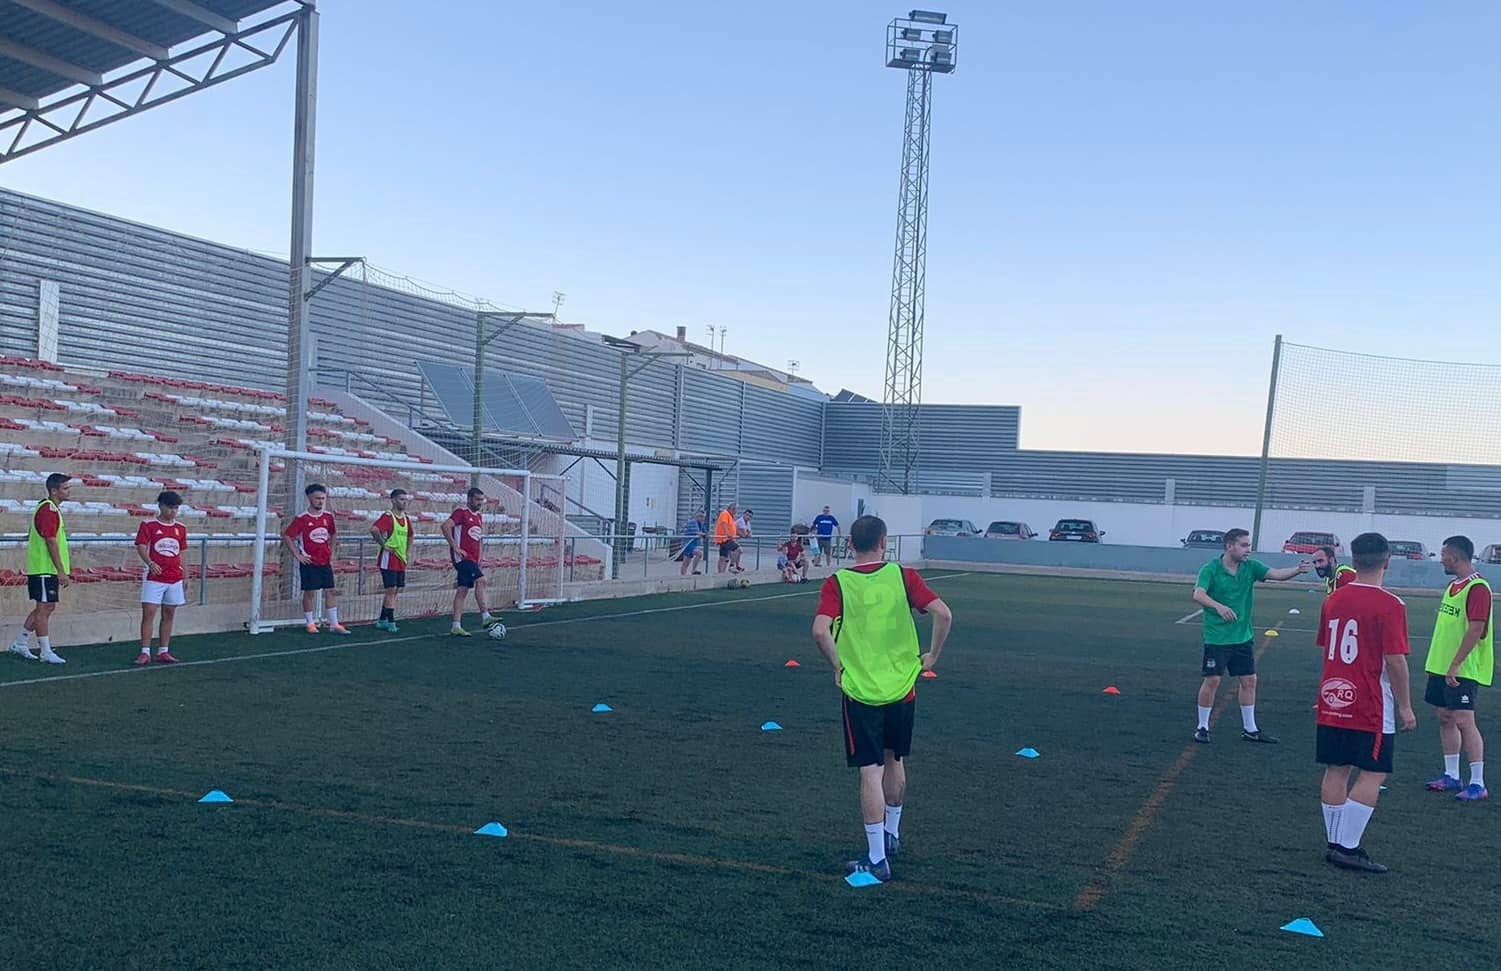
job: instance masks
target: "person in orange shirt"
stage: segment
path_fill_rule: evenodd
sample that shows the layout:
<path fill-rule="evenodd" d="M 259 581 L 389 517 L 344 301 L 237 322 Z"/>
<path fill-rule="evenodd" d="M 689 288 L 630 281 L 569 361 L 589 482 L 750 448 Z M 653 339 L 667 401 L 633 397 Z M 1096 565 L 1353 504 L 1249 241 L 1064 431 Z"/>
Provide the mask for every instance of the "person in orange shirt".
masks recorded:
<path fill-rule="evenodd" d="M 740 565 L 741 549 L 737 541 L 738 532 L 736 524 L 737 505 L 731 502 L 720 514 L 717 519 L 714 532 L 714 538 L 719 550 L 719 557 L 716 571 L 722 575 L 728 569 L 736 573 L 744 572 Z"/>

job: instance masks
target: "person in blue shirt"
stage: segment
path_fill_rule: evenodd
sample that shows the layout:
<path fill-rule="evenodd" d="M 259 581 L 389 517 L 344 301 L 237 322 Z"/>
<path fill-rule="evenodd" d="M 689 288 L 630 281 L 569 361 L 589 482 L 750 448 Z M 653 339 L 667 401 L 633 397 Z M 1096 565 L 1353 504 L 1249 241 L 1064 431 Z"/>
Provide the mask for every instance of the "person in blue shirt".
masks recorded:
<path fill-rule="evenodd" d="M 705 514 L 700 512 L 683 527 L 682 534 L 686 541 L 680 554 L 681 564 L 680 575 L 688 576 L 691 566 L 693 575 L 700 575 L 698 564 L 703 557 L 703 536 L 705 532 Z"/>
<path fill-rule="evenodd" d="M 820 565 L 825 558 L 832 566 L 833 560 L 833 537 L 839 533 L 839 522 L 831 513 L 830 507 L 825 505 L 821 514 L 813 519 L 812 525 L 817 541 L 817 551 L 814 558 L 814 565 Z"/>

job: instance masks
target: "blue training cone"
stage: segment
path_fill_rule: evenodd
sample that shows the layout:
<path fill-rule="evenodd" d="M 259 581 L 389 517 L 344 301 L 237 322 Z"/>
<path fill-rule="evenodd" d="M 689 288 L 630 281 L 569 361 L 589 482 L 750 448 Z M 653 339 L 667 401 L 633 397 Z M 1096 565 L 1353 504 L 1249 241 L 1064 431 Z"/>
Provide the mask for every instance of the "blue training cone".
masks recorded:
<path fill-rule="evenodd" d="M 858 888 L 879 885 L 883 882 L 871 873 L 862 871 L 848 875 L 845 879 L 845 882 L 852 887 Z"/>
<path fill-rule="evenodd" d="M 1014 753 L 1015 755 L 1021 757 L 1029 759 L 1035 759 L 1039 757 L 1040 753 L 1032 747 L 1026 747 Z"/>
<path fill-rule="evenodd" d="M 607 704 L 600 703 L 593 706 L 592 711 L 594 713 L 607 713 L 612 711 L 613 709 Z"/>
<path fill-rule="evenodd" d="M 225 792 L 216 789 L 210 791 L 197 801 L 201 804 L 226 804 L 234 802 Z"/>
<path fill-rule="evenodd" d="M 503 838 L 508 836 L 508 831 L 506 827 L 496 822 L 491 822 L 475 830 L 475 835 L 489 836 Z"/>
<path fill-rule="evenodd" d="M 1326 935 L 1308 918 L 1299 918 L 1281 927 L 1281 930 L 1301 935 L 1322 938 Z"/>
<path fill-rule="evenodd" d="M 766 732 L 778 731 L 782 730 L 782 726 L 774 721 L 766 721 L 761 727 L 761 731 Z"/>

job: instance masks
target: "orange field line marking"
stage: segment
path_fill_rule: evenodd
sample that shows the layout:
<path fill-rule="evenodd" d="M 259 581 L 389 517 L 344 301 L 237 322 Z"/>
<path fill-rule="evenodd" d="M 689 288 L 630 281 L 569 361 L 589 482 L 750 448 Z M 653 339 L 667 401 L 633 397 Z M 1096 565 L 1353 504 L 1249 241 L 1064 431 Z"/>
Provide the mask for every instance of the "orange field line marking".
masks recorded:
<path fill-rule="evenodd" d="M 1179 779 L 1203 746 L 1197 742 L 1190 742 L 1172 765 L 1164 772 L 1157 785 L 1135 814 L 1122 837 L 1110 852 L 1105 862 L 1075 898 L 1073 909 L 1079 912 L 1092 911 L 1103 898 L 1114 875 L 1129 862 L 1141 840 L 1156 818 Z M 1237 691 L 1224 694 L 1216 702 L 1210 721 L 1212 728 Z M 1254 657 L 1258 663 L 1272 640 L 1264 635 Z M 1280 621 L 1271 630 L 1280 630 L 1282 625 Z"/>

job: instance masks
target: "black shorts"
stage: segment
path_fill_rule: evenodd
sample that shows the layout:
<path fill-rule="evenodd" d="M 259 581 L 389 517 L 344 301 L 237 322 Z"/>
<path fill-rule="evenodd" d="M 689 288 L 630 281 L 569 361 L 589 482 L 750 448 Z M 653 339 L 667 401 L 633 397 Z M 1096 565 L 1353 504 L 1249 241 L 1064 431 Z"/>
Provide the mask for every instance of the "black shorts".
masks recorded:
<path fill-rule="evenodd" d="M 482 579 L 484 575 L 478 562 L 466 560 L 462 560 L 455 565 L 456 573 L 455 587 L 465 589 L 473 588 L 478 580 Z"/>
<path fill-rule="evenodd" d="M 404 588 L 406 584 L 406 572 L 403 568 L 399 570 L 385 569 L 380 570 L 383 588 L 390 589 L 394 588 L 399 589 Z"/>
<path fill-rule="evenodd" d="M 735 552 L 741 548 L 735 540 L 730 540 L 719 544 L 718 549 L 720 558 L 729 558 Z"/>
<path fill-rule="evenodd" d="M 1255 671 L 1254 642 L 1247 642 L 1242 644 L 1232 645 L 1204 645 L 1202 665 L 1202 673 L 1205 677 L 1226 675 L 1235 677 L 1253 675 Z"/>
<path fill-rule="evenodd" d="M 59 581 L 57 575 L 27 575 L 29 599 L 38 603 L 56 603 L 59 599 Z"/>
<path fill-rule="evenodd" d="M 915 690 L 902 701 L 880 706 L 867 705 L 845 696 L 843 700 L 843 724 L 847 762 L 850 767 L 884 764 L 884 753 L 890 750 L 898 760 L 910 754 L 915 716 Z"/>
<path fill-rule="evenodd" d="M 1443 675 L 1429 674 L 1424 699 L 1430 706 L 1455 711 L 1474 711 L 1479 687 L 1478 681 L 1465 678 L 1458 678 L 1458 687 L 1449 687 Z"/>
<path fill-rule="evenodd" d="M 1384 734 L 1318 724 L 1316 731 L 1316 761 L 1321 764 L 1336 766 L 1353 766 L 1364 771 L 1391 773 L 1393 769 L 1395 734 Z"/>
<path fill-rule="evenodd" d="M 299 564 L 299 570 L 301 589 L 305 592 L 335 589 L 335 580 L 332 565 Z"/>

